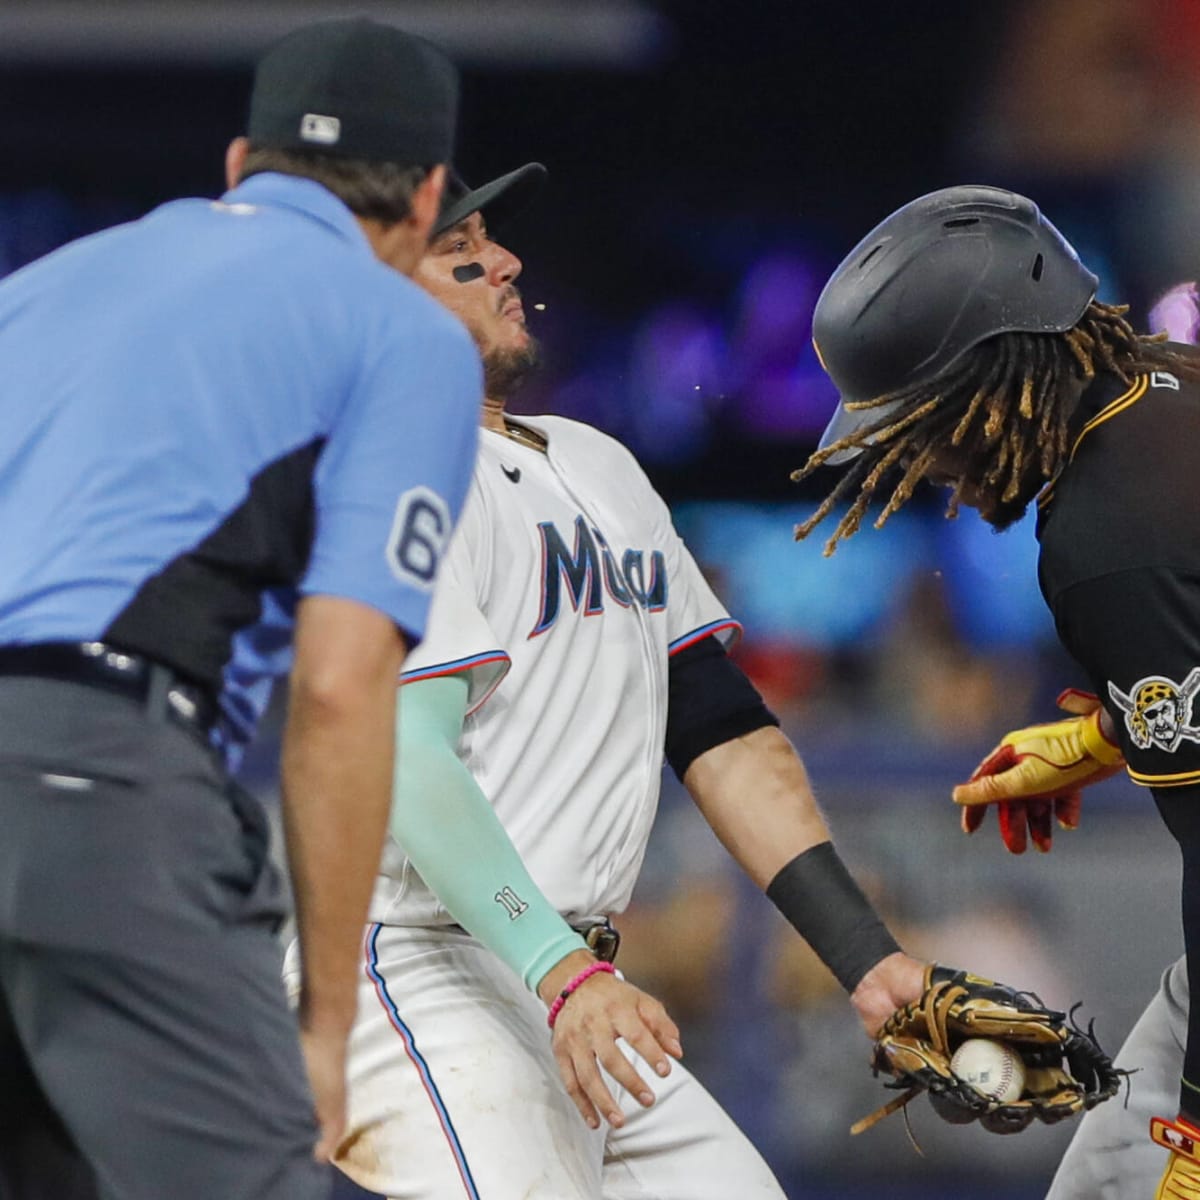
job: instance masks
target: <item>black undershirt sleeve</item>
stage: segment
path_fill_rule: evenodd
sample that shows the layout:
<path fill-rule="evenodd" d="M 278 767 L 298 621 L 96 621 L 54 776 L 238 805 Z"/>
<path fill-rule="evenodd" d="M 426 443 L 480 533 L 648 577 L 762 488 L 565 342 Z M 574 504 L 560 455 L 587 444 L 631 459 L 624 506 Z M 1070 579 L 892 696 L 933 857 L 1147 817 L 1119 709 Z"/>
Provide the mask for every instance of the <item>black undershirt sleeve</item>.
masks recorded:
<path fill-rule="evenodd" d="M 766 706 L 753 684 L 728 656 L 720 642 L 714 636 L 708 636 L 672 656 L 669 665 L 669 692 L 665 756 L 680 781 L 692 762 L 709 749 L 765 726 L 779 726 L 779 721 Z"/>

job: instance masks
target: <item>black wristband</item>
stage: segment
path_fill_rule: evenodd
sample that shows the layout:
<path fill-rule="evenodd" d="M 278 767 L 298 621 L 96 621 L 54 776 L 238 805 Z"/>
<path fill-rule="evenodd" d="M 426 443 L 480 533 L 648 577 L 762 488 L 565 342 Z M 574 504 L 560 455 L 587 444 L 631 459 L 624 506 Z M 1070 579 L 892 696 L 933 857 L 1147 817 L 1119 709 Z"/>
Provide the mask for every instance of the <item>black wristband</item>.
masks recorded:
<path fill-rule="evenodd" d="M 766 895 L 798 931 L 849 993 L 874 965 L 900 948 L 849 872 L 831 842 L 823 842 L 798 855 L 778 872 L 766 889 Z"/>

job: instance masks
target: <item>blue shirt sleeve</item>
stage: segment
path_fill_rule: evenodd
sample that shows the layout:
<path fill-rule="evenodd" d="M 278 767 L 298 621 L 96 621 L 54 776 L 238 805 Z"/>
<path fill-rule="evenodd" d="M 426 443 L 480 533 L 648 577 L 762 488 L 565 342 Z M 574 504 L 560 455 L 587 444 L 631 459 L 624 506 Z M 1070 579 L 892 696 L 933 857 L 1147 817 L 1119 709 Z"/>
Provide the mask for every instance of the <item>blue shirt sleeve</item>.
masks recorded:
<path fill-rule="evenodd" d="M 482 369 L 475 346 L 461 324 L 420 292 L 410 299 L 401 318 L 399 304 L 382 313 L 356 380 L 332 425 L 314 477 L 316 527 L 310 563 L 300 589 L 302 594 L 327 594 L 360 601 L 389 615 L 414 643 L 422 637 L 437 570 L 461 510 L 475 461 L 483 390 Z"/>

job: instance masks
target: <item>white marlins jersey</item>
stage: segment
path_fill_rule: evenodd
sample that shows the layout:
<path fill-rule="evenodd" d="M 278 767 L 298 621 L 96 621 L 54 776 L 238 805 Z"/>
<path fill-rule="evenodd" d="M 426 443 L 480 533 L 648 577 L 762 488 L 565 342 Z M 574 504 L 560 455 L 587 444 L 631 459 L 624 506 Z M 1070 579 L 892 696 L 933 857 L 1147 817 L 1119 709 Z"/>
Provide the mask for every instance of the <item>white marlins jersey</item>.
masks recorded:
<path fill-rule="evenodd" d="M 637 878 L 658 801 L 665 738 L 669 655 L 712 633 L 728 641 L 739 628 L 716 599 L 671 523 L 670 514 L 631 454 L 619 443 L 587 425 L 559 417 L 520 418 L 548 439 L 546 454 L 484 429 L 469 498 L 439 576 L 425 639 L 405 662 L 404 682 L 468 672 L 471 695 L 459 753 L 495 809 L 533 878 L 559 912 L 571 922 L 624 910 Z M 388 839 L 369 917 L 382 924 L 429 925 L 451 920 L 392 839 Z"/>

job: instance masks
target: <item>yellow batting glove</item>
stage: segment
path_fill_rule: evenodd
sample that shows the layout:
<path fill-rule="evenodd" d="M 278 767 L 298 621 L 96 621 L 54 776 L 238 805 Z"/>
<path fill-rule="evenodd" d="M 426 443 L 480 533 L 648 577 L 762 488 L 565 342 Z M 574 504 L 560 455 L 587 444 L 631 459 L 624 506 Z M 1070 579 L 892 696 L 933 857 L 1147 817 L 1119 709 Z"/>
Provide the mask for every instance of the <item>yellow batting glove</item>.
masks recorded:
<path fill-rule="evenodd" d="M 1052 847 L 1052 816 L 1062 828 L 1077 828 L 1082 801 L 1081 788 L 1118 773 L 1125 761 L 1120 748 L 1108 740 L 1100 725 L 1101 707 L 1097 696 L 1070 688 L 1058 697 L 1059 707 L 1076 715 L 1067 719 L 1013 731 L 979 764 L 968 782 L 953 788 L 953 801 L 962 807 L 962 829 L 970 834 L 980 827 L 989 805 L 996 805 L 1002 840 L 1011 853 L 1023 853 L 1029 837 L 1043 853 Z"/>
<path fill-rule="evenodd" d="M 1150 1131 L 1151 1139 L 1171 1152 L 1166 1169 L 1156 1190 L 1154 1200 L 1200 1200 L 1200 1161 L 1197 1156 L 1200 1130 L 1181 1115 L 1174 1122 L 1158 1117 L 1151 1118 Z"/>

